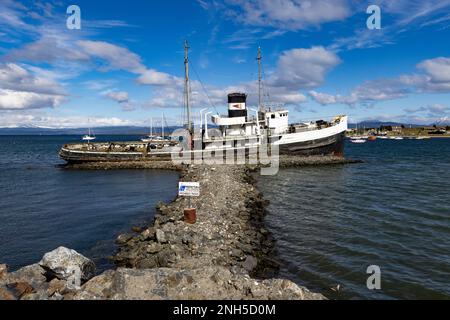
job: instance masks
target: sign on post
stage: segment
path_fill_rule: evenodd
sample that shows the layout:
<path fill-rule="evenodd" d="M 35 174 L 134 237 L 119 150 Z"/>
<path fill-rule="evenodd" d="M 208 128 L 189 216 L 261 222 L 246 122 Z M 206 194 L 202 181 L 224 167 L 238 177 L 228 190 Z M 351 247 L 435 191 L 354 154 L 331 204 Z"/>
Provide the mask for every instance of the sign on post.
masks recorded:
<path fill-rule="evenodd" d="M 188 197 L 199 197 L 200 195 L 200 183 L 198 182 L 180 182 L 179 185 L 179 196 Z"/>

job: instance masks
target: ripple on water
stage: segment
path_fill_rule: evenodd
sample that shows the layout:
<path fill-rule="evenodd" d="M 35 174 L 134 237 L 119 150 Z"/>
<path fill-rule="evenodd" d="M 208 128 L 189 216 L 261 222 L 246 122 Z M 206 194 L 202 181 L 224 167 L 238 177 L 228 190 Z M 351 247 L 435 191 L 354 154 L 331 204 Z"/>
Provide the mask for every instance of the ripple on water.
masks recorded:
<path fill-rule="evenodd" d="M 0 137 L 0 230 L 0 262 L 9 264 L 14 269 L 39 261 L 43 254 L 62 245 L 77 250 L 95 260 L 100 270 L 110 267 L 106 258 L 115 251 L 114 240 L 119 233 L 129 231 L 133 225 L 138 225 L 151 221 L 156 203 L 160 201 L 171 201 L 176 195 L 178 178 L 178 174 L 173 172 L 153 171 L 68 171 L 55 167 L 62 162 L 58 158 L 58 149 L 63 144 L 80 138 L 78 137 Z"/>
<path fill-rule="evenodd" d="M 347 151 L 350 157 L 361 159 L 366 163 L 354 165 L 281 170 L 277 177 L 259 177 L 259 188 L 271 202 L 268 209 L 267 224 L 275 236 L 280 258 L 283 262 L 282 274 L 301 284 L 320 291 L 332 298 L 441 299 L 450 299 L 450 287 L 447 282 L 450 271 L 450 195 L 447 184 L 450 178 L 450 140 L 379 142 L 357 146 L 348 146 Z M 369 291 L 366 286 L 366 268 L 370 265 L 379 265 L 382 270 L 382 290 L 378 292 Z M 340 283 L 344 289 L 339 295 L 329 289 Z"/>

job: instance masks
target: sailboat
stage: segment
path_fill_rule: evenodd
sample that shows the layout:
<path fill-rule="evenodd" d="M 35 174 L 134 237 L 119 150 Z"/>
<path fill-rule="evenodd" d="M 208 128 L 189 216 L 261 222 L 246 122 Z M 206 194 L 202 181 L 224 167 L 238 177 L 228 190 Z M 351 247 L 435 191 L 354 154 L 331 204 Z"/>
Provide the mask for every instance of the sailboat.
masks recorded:
<path fill-rule="evenodd" d="M 141 139 L 142 142 L 146 143 L 150 143 L 156 140 L 156 138 L 153 134 L 153 118 L 149 119 L 151 120 L 150 133 L 147 137 Z"/>
<path fill-rule="evenodd" d="M 163 146 L 166 142 L 170 142 L 170 140 L 166 138 L 165 134 L 165 130 L 164 126 L 165 118 L 164 113 L 162 114 L 161 123 L 161 136 L 157 136 L 153 135 L 153 119 L 152 117 L 151 122 L 150 135 L 145 138 L 141 139 L 141 141 L 145 143 L 156 144 L 163 144 Z"/>
<path fill-rule="evenodd" d="M 94 136 L 91 132 L 91 128 L 89 126 L 88 130 L 88 134 L 83 136 L 82 139 L 83 141 L 87 141 L 88 142 L 96 140 L 95 134 Z"/>

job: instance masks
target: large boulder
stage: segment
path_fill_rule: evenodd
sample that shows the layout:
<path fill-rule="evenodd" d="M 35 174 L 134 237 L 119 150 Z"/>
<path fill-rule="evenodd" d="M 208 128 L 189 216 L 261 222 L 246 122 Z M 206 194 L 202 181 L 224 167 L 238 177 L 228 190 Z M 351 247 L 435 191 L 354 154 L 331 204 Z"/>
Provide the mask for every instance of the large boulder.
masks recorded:
<path fill-rule="evenodd" d="M 96 269 L 94 262 L 75 251 L 64 247 L 59 247 L 59 248 L 46 254 L 39 263 L 50 275 L 62 280 L 70 280 L 76 285 L 83 283 L 94 277 Z"/>

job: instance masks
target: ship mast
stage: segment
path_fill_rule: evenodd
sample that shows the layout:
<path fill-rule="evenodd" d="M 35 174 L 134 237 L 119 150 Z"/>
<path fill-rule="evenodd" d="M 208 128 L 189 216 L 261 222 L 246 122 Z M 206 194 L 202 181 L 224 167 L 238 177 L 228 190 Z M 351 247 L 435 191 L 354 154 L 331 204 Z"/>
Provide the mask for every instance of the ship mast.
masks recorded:
<path fill-rule="evenodd" d="M 261 51 L 261 47 L 258 47 L 258 53 L 257 57 L 258 63 L 258 107 L 260 111 L 264 111 L 262 109 L 262 71 L 261 62 L 262 58 Z"/>
<path fill-rule="evenodd" d="M 184 65 L 185 63 L 185 99 L 187 115 L 187 127 L 188 131 L 192 134 L 191 112 L 190 97 L 190 90 L 189 69 L 189 59 L 188 57 L 189 45 L 186 39 L 184 46 L 185 56 Z"/>

